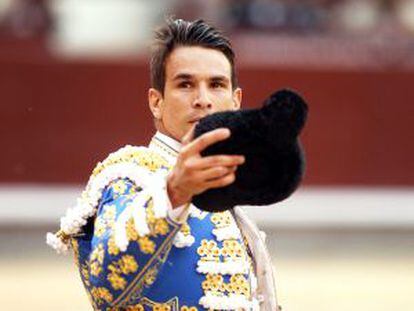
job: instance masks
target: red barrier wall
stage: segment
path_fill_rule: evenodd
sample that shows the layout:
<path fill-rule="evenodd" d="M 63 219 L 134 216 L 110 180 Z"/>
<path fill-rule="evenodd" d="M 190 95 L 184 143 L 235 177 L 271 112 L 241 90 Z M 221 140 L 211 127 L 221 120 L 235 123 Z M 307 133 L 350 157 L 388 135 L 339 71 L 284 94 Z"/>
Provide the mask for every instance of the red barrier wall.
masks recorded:
<path fill-rule="evenodd" d="M 145 61 L 119 63 L 69 62 L 65 63 L 45 59 L 33 61 L 0 61 L 0 137 L 3 148 L 0 157 L 0 182 L 86 182 L 95 162 L 104 158 L 106 154 L 125 144 L 146 144 L 153 133 L 153 126 L 146 102 L 146 92 L 148 85 L 148 75 Z M 270 92 L 278 88 L 290 87 L 300 91 L 308 100 L 310 107 L 308 124 L 302 136 L 307 155 L 308 167 L 305 183 L 315 185 L 414 185 L 414 145 L 411 138 L 414 121 L 414 72 L 368 71 L 363 72 L 279 69 L 275 67 L 244 66 L 239 69 L 239 79 L 244 91 L 244 107 L 257 106 Z"/>

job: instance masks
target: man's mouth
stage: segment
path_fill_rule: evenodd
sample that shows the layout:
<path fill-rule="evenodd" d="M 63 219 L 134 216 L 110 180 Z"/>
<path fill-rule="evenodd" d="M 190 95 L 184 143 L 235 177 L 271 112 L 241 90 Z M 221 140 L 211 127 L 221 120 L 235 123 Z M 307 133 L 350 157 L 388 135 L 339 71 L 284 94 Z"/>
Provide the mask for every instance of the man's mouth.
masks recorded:
<path fill-rule="evenodd" d="M 203 118 L 206 116 L 200 116 L 198 117 L 193 118 L 188 122 L 192 124 L 197 123 Z"/>

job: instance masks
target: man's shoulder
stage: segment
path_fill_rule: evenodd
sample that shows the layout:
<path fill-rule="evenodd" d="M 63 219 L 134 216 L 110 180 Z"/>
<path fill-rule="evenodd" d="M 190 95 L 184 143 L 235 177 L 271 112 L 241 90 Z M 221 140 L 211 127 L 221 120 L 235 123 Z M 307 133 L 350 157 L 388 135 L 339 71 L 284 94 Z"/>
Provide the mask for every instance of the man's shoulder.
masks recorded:
<path fill-rule="evenodd" d="M 168 167 L 168 163 L 167 160 L 154 150 L 146 146 L 140 146 L 126 145 L 111 153 L 102 161 L 98 163 L 93 171 L 92 176 L 95 176 L 99 174 L 103 171 L 109 168 L 125 166 L 138 166 L 143 167 L 153 172 L 157 171 L 160 167 Z"/>

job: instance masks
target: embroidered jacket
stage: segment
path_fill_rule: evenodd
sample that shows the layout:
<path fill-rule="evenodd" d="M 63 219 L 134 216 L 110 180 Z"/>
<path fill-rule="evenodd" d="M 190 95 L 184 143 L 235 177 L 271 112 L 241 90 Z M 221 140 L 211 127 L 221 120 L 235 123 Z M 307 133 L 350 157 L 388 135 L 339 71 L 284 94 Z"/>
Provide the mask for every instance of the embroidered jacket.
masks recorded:
<path fill-rule="evenodd" d="M 96 167 L 81 198 L 81 206 L 85 202 L 97 202 L 94 212 L 95 217 L 90 217 L 79 232 L 68 224 L 65 232 L 75 232 L 70 240 L 85 288 L 95 310 L 157 310 L 162 311 L 183 310 L 260 310 L 258 299 L 256 273 L 270 278 L 269 271 L 256 266 L 246 240 L 252 239 L 252 235 L 244 237 L 235 219 L 243 218 L 237 211 L 234 216 L 231 212 L 213 213 L 204 212 L 191 205 L 175 209 L 171 208 L 166 189 L 166 176 L 174 164 L 178 146 L 175 141 L 157 132 L 148 148 L 127 146 L 112 154 Z M 275 310 L 275 297 L 270 297 L 271 302 L 266 310 Z M 268 292 L 270 296 L 274 295 L 274 283 Z M 69 221 L 63 220 L 62 227 Z"/>

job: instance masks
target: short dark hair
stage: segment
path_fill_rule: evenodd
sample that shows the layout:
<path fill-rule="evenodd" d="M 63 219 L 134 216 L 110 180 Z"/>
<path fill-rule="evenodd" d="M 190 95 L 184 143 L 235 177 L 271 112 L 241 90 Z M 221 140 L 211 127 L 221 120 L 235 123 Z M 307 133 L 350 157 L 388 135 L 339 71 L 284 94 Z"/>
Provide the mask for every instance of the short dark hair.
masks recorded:
<path fill-rule="evenodd" d="M 176 47 L 183 46 L 197 46 L 214 49 L 223 53 L 229 61 L 231 68 L 231 83 L 234 90 L 237 86 L 237 82 L 234 59 L 235 55 L 230 42 L 221 32 L 201 19 L 196 20 L 192 22 L 179 19 L 168 19 L 165 24 L 155 32 L 155 36 L 153 46 L 150 65 L 151 86 L 164 94 L 166 75 L 165 67 L 167 58 Z"/>

